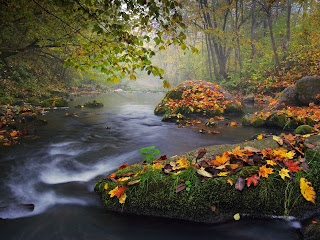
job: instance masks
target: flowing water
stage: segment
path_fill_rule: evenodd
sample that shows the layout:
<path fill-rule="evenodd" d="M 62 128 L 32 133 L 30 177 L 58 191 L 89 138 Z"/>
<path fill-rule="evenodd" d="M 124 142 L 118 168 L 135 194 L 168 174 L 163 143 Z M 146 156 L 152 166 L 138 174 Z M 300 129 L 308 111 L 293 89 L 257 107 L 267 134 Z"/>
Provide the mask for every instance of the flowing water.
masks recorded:
<path fill-rule="evenodd" d="M 268 220 L 244 220 L 221 224 L 207 224 L 152 217 L 136 216 L 105 212 L 101 206 L 99 196 L 92 191 L 96 181 L 117 169 L 118 165 L 135 163 L 142 160 L 137 149 L 153 145 L 167 156 L 179 154 L 202 146 L 230 143 L 238 143 L 248 139 L 261 130 L 251 128 L 220 126 L 221 134 L 213 135 L 200 134 L 196 127 L 178 128 L 175 124 L 161 122 L 161 117 L 153 115 L 153 109 L 163 97 L 163 93 L 118 92 L 99 95 L 84 96 L 74 99 L 69 109 L 62 109 L 47 113 L 43 118 L 49 120 L 49 125 L 39 128 L 37 135 L 41 138 L 26 141 L 22 144 L 0 152 L 0 221 L 0 239 L 43 239 L 109 240 L 136 239 L 227 239 L 247 240 L 251 239 L 268 240 L 300 239 L 298 227 L 299 223 L 280 219 Z M 96 100 L 105 103 L 103 108 L 92 109 L 84 108 L 80 109 L 72 107 L 90 100 Z M 66 117 L 65 114 L 75 112 L 79 115 Z M 34 204 L 34 210 L 28 204 Z M 240 122 L 240 117 L 234 119 Z"/>

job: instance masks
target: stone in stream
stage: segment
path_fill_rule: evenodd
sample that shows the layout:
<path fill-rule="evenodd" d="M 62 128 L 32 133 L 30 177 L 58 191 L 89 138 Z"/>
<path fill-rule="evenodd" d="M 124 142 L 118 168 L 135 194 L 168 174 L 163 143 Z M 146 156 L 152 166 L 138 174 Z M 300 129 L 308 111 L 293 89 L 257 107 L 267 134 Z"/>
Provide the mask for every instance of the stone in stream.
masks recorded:
<path fill-rule="evenodd" d="M 166 96 L 164 98 L 156 107 L 154 111 L 155 115 L 163 115 L 163 121 L 170 121 L 185 120 L 190 115 L 195 114 L 199 116 L 212 117 L 230 113 L 242 113 L 243 109 L 241 103 L 217 84 L 200 80 L 190 80 L 184 82 L 167 92 Z"/>
<path fill-rule="evenodd" d="M 227 177 L 219 177 L 207 179 L 203 182 L 203 177 L 197 175 L 192 168 L 176 175 L 170 173 L 166 175 L 151 168 L 138 178 L 140 182 L 125 189 L 126 199 L 124 204 L 119 204 L 119 199 L 110 197 L 111 190 L 116 186 L 126 185 L 122 181 L 114 182 L 103 179 L 96 184 L 95 190 L 101 194 L 103 205 L 107 210 L 144 215 L 158 216 L 210 223 L 225 222 L 233 219 L 234 214 L 238 213 L 242 216 L 251 217 L 266 218 L 274 216 L 293 216 L 302 221 L 313 218 L 320 210 L 320 201 L 316 198 L 315 204 L 302 198 L 299 182 L 299 178 L 281 179 L 277 171 L 267 178 L 260 176 L 260 180 L 257 186 L 244 187 L 241 191 L 237 190 L 234 185 L 239 177 L 245 179 L 254 174 L 258 174 L 258 168 L 247 168 Z M 311 136 L 305 140 L 305 146 L 313 146 L 305 151 L 303 161 L 309 165 L 309 171 L 300 170 L 301 176 L 305 176 L 312 184 L 317 196 L 320 196 L 320 136 Z M 265 138 L 261 140 L 250 141 L 233 145 L 217 145 L 205 147 L 206 152 L 202 159 L 211 156 L 217 156 L 238 146 L 243 150 L 245 146 L 252 151 L 269 148 L 274 149 L 279 148 L 279 144 L 271 138 Z M 190 161 L 198 156 L 199 148 L 182 155 L 169 158 L 166 162 L 175 167 L 175 162 L 182 157 L 187 157 Z M 181 182 L 190 185 L 190 189 L 175 193 L 176 187 Z M 121 173 L 125 176 L 126 169 L 123 169 Z M 232 179 L 233 185 L 228 182 L 228 178 Z M 207 170 L 207 165 L 202 165 L 203 169 Z M 212 206 L 217 207 L 212 212 Z M 290 196 L 286 193 L 290 190 Z M 200 170 L 204 173 L 209 171 Z M 131 177 L 130 181 L 136 178 Z M 136 165 L 132 168 L 140 166 Z"/>

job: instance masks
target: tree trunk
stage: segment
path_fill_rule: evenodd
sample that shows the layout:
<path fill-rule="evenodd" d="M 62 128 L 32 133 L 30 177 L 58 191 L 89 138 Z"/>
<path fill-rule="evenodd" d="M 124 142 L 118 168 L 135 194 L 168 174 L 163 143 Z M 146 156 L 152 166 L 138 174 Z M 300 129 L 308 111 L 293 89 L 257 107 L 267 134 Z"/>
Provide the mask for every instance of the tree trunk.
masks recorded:
<path fill-rule="evenodd" d="M 254 32 L 256 21 L 255 13 L 255 9 L 256 1 L 254 0 L 252 0 L 252 8 L 251 12 L 252 16 L 251 33 L 250 38 L 252 51 L 251 49 L 251 58 L 252 60 L 255 54 L 256 47 L 254 43 Z"/>
<path fill-rule="evenodd" d="M 272 17 L 271 14 L 271 9 L 270 7 L 268 12 L 267 10 L 267 20 L 269 28 L 270 33 L 270 37 L 273 51 L 274 55 L 275 62 L 278 68 L 279 66 L 280 68 L 280 63 L 277 51 L 277 48 L 273 33 Z"/>

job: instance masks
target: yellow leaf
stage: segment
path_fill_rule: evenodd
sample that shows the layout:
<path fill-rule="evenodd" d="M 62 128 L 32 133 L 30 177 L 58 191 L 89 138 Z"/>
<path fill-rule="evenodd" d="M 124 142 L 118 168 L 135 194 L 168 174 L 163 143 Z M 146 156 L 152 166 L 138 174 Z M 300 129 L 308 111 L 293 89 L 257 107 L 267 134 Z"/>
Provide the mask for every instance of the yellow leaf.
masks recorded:
<path fill-rule="evenodd" d="M 238 125 L 237 122 L 230 122 L 229 126 L 237 126 Z"/>
<path fill-rule="evenodd" d="M 270 166 L 278 165 L 272 160 L 267 160 L 267 165 L 272 165 Z"/>
<path fill-rule="evenodd" d="M 273 169 L 271 168 L 267 168 L 265 164 L 264 166 L 260 167 L 259 172 L 259 176 L 261 176 L 267 178 L 268 178 L 269 174 L 272 174 L 273 173 Z"/>
<path fill-rule="evenodd" d="M 300 188 L 302 196 L 308 201 L 314 203 L 315 205 L 316 195 L 316 194 L 312 186 L 311 182 L 304 178 L 300 178 Z"/>
<path fill-rule="evenodd" d="M 228 176 L 229 172 L 221 172 L 218 174 L 216 175 L 219 176 L 223 177 Z"/>
<path fill-rule="evenodd" d="M 174 175 L 178 175 L 182 172 L 180 171 L 177 172 L 172 174 Z"/>
<path fill-rule="evenodd" d="M 110 196 L 110 198 L 114 197 L 116 192 L 117 192 L 118 188 L 118 186 L 109 192 Z"/>
<path fill-rule="evenodd" d="M 120 178 L 116 181 L 118 182 L 121 181 L 119 182 L 123 181 L 126 181 L 130 179 L 130 177 L 124 177 Z"/>
<path fill-rule="evenodd" d="M 157 163 L 153 165 L 152 166 L 153 171 L 155 169 L 159 170 L 163 168 L 164 167 L 161 163 Z"/>
<path fill-rule="evenodd" d="M 233 181 L 232 180 L 228 178 L 227 181 L 231 186 L 233 185 Z"/>
<path fill-rule="evenodd" d="M 108 188 L 108 184 L 107 182 L 104 186 L 104 189 L 107 190 Z"/>
<path fill-rule="evenodd" d="M 289 170 L 285 168 L 282 168 L 279 172 L 279 174 L 284 181 L 286 176 L 287 177 L 290 178 L 289 173 L 288 175 L 289 171 Z"/>
<path fill-rule="evenodd" d="M 257 136 L 257 139 L 261 140 L 262 138 L 263 140 L 263 135 L 261 134 Z"/>
<path fill-rule="evenodd" d="M 170 88 L 171 84 L 170 86 L 170 83 L 165 80 L 163 82 L 163 87 L 166 88 Z"/>
<path fill-rule="evenodd" d="M 237 221 L 240 220 L 240 214 L 238 213 L 234 215 L 234 219 Z"/>
<path fill-rule="evenodd" d="M 216 158 L 210 162 L 214 165 L 217 166 L 219 166 L 225 164 L 228 160 L 229 162 L 229 159 L 228 152 L 224 152 L 220 158 L 220 156 L 216 156 Z"/>
<path fill-rule="evenodd" d="M 125 194 L 121 195 L 119 199 L 119 203 L 124 204 L 127 197 L 126 193 L 123 193 Z"/>
<path fill-rule="evenodd" d="M 188 168 L 190 164 L 188 160 L 186 158 L 182 157 L 181 157 L 177 160 L 176 164 L 177 162 L 178 166 L 173 167 L 173 171 L 174 170 L 185 168 Z"/>
<path fill-rule="evenodd" d="M 283 139 L 282 138 L 277 136 L 273 136 L 273 140 L 277 142 L 279 145 L 283 145 Z"/>
<path fill-rule="evenodd" d="M 315 192 L 313 187 L 312 186 L 311 182 L 304 178 L 301 178 L 300 181 L 300 189 L 303 196 L 307 201 L 310 201 L 315 204 L 316 193 Z"/>

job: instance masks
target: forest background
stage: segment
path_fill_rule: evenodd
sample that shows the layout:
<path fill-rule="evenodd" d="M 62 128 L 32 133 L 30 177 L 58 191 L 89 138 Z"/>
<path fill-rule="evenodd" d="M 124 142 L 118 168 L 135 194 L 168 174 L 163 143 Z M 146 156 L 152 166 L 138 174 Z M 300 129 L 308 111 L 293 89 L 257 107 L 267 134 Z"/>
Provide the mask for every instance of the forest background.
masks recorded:
<path fill-rule="evenodd" d="M 14 1 L 0 0 L 0 103 L 12 103 L 17 99 L 33 100 L 59 94 L 67 89 L 76 89 L 80 87 L 121 88 L 128 90 L 166 90 L 162 87 L 175 86 L 186 80 L 199 79 L 215 82 L 230 91 L 239 91 L 243 94 L 271 95 L 282 90 L 304 76 L 318 75 L 320 70 L 320 1 L 285 0 L 280 1 L 266 0 L 139 0 L 130 1 L 122 0 L 106 1 L 50 0 Z"/>

